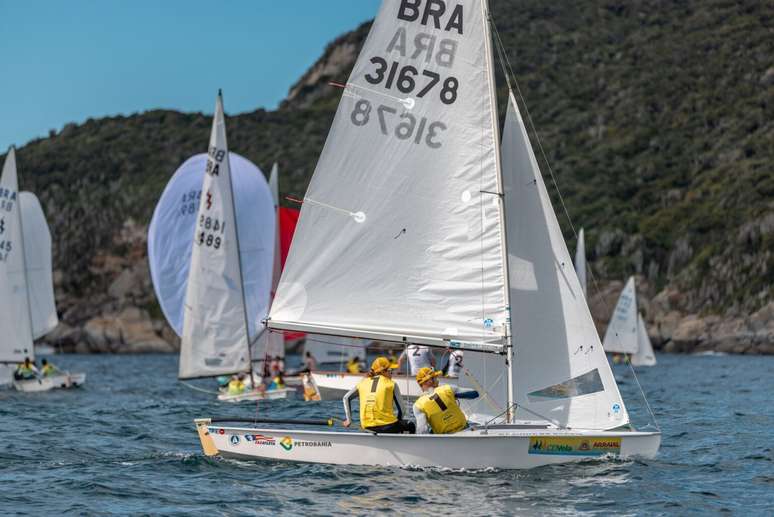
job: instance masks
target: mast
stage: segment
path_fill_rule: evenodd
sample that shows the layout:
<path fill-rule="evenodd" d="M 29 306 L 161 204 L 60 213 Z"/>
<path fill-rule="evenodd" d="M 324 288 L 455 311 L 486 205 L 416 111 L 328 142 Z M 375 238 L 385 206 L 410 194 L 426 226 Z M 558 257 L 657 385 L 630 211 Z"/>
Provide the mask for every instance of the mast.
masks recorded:
<path fill-rule="evenodd" d="M 21 208 L 20 204 L 21 202 L 20 190 L 18 184 L 18 169 L 14 171 L 16 174 L 16 191 L 17 197 L 15 209 L 17 213 L 17 217 L 19 230 L 22 262 L 22 267 L 25 286 L 25 293 L 28 317 L 28 324 L 31 338 L 33 334 L 32 312 L 30 302 L 29 281 L 28 277 L 26 253 Z M 33 362 L 35 358 L 34 351 L 34 337 L 31 343 L 31 350 L 29 354 Z M 14 165 L 16 169 L 15 150 L 13 146 L 11 148 L 14 154 Z"/>
<path fill-rule="evenodd" d="M 515 398 L 512 366 L 513 354 L 513 345 L 510 313 L 511 309 L 510 298 L 507 236 L 505 210 L 505 195 L 503 187 L 503 175 L 501 159 L 501 147 L 498 117 L 496 85 L 494 70 L 494 58 L 492 50 L 492 38 L 489 5 L 489 0 L 482 0 L 482 15 L 484 20 L 486 61 L 488 69 L 491 104 L 490 103 L 497 175 L 497 188 L 499 199 L 499 209 L 502 259 L 504 280 L 503 285 L 506 308 L 505 337 L 505 362 L 507 377 L 507 405 L 506 422 L 510 423 L 513 415 L 512 405 Z"/>
<path fill-rule="evenodd" d="M 236 214 L 235 201 L 233 185 L 231 162 L 224 127 L 224 137 L 226 145 L 226 155 L 225 159 L 228 160 L 229 182 L 229 186 L 231 198 L 231 208 L 234 225 L 236 249 L 237 249 L 237 256 L 238 272 L 244 319 L 244 325 L 250 370 L 250 378 L 254 390 L 254 374 L 249 329 L 249 319 L 247 309 L 244 285 L 242 261 L 239 238 L 239 229 Z M 223 120 L 225 125 L 225 115 L 223 105 L 222 91 L 219 89 L 218 94 L 218 98 L 223 116 Z"/>

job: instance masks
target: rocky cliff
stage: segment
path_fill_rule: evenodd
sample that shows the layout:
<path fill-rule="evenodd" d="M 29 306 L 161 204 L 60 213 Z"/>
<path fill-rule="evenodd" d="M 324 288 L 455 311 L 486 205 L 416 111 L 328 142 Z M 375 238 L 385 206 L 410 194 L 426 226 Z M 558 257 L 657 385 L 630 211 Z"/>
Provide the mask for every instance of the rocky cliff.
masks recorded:
<path fill-rule="evenodd" d="M 575 227 L 585 226 L 590 265 L 597 283 L 590 287 L 590 305 L 603 330 L 624 279 L 637 274 L 640 304 L 656 347 L 675 352 L 714 350 L 738 353 L 774 353 L 774 63 L 774 6 L 771 2 L 714 0 L 559 2 L 501 0 L 493 3 L 494 19 L 535 125 L 546 156 L 539 155 L 545 173 L 551 165 Z M 35 190 L 41 198 L 54 232 L 57 294 L 63 325 L 46 339 L 69 350 L 123 352 L 175 349 L 177 341 L 164 323 L 150 287 L 145 252 L 145 232 L 153 207 L 170 175 L 184 159 L 206 147 L 210 120 L 202 114 L 155 111 L 124 117 L 113 117 L 70 125 L 18 150 L 22 188 Z M 344 83 L 369 28 L 366 24 L 330 44 L 319 61 L 293 86 L 278 111 L 260 110 L 228 119 L 230 147 L 265 168 L 278 159 L 284 172 L 283 193 L 302 195 L 325 139 L 341 90 L 327 85 L 332 80 Z M 560 217 L 571 248 L 575 241 L 568 220 Z"/>

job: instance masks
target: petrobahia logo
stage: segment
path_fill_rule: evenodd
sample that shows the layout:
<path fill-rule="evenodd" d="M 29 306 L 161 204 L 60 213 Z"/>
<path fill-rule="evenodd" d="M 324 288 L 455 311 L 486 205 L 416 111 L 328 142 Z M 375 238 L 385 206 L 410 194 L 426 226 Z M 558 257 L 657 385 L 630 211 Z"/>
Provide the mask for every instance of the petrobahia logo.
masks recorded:
<path fill-rule="evenodd" d="M 285 436 L 280 442 L 280 446 L 282 446 L 284 450 L 289 451 L 295 447 L 297 448 L 304 447 L 332 447 L 332 442 L 328 441 L 311 441 L 293 440 L 290 436 Z"/>
<path fill-rule="evenodd" d="M 284 436 L 280 442 L 280 446 L 287 451 L 290 451 L 293 447 L 293 441 L 291 437 L 287 436 Z"/>

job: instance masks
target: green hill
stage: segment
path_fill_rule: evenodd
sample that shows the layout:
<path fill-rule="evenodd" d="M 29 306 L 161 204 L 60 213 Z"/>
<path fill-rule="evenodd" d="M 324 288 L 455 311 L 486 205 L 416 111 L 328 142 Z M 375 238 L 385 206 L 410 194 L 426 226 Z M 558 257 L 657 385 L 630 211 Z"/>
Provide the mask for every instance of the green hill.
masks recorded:
<path fill-rule="evenodd" d="M 769 335 L 734 339 L 735 351 L 774 351 L 774 323 L 759 312 L 774 300 L 774 3 L 722 0 L 561 2 L 493 0 L 493 16 L 575 227 L 585 226 L 590 259 L 601 290 L 590 302 L 602 320 L 614 304 L 617 282 L 638 273 L 651 333 L 661 345 L 675 341 L 671 349 L 716 346 L 721 325 L 740 321 L 749 334 L 749 315 L 756 311 Z M 141 114 L 88 121 L 26 144 L 18 153 L 22 188 L 37 192 L 48 215 L 54 234 L 59 304 L 67 324 L 77 329 L 99 313 L 108 319 L 132 302 L 160 317 L 144 280 L 145 291 L 127 302 L 122 294 L 104 295 L 123 271 L 143 261 L 143 244 L 139 237 L 170 174 L 189 156 L 205 149 L 210 127 L 210 116 L 151 110 Z M 282 193 L 302 195 L 321 149 L 342 90 L 326 85 L 329 80 L 345 81 L 368 29 L 367 24 L 333 42 L 276 111 L 259 110 L 227 119 L 230 148 L 266 169 L 277 159 L 283 171 Z M 698 319 L 707 324 L 680 345 L 680 328 Z M 575 244 L 567 219 L 559 214 L 571 247 Z M 506 91 L 500 80 L 501 112 Z"/>

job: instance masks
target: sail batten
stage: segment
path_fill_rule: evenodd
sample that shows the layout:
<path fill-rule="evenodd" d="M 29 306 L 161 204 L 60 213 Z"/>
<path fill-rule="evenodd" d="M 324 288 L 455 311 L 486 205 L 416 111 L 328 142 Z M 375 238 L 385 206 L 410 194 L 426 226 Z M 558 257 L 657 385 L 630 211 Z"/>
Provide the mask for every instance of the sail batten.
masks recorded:
<path fill-rule="evenodd" d="M 439 342 L 449 338 L 482 343 L 494 352 L 500 350 L 508 319 L 502 228 L 502 207 L 498 177 L 497 128 L 491 69 L 487 62 L 486 1 L 474 0 L 458 5 L 443 23 L 427 22 L 410 4 L 384 1 L 345 88 L 330 133 L 307 191 L 295 237 L 270 314 L 272 320 L 300 325 L 353 329 L 413 329 L 418 336 Z"/>

